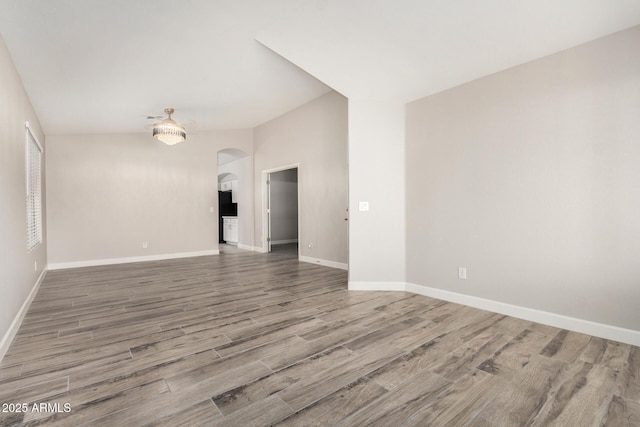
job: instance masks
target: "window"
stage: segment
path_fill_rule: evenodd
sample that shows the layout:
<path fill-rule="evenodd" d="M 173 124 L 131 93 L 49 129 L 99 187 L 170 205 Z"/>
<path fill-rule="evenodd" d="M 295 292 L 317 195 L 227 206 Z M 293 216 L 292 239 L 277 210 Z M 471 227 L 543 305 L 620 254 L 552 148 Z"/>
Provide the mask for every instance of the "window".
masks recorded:
<path fill-rule="evenodd" d="M 30 251 L 42 242 L 42 209 L 41 176 L 42 148 L 29 129 L 29 124 L 27 121 L 25 125 L 26 131 L 26 201 L 27 223 L 27 249 Z"/>

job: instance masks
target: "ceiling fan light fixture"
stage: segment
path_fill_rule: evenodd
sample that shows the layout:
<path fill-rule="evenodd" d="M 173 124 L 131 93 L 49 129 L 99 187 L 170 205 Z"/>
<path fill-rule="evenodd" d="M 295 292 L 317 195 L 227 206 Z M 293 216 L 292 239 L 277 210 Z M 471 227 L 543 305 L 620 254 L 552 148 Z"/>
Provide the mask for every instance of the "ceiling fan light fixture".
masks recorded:
<path fill-rule="evenodd" d="M 171 114 L 173 114 L 174 110 L 173 108 L 168 108 L 164 110 L 168 117 L 161 122 L 153 125 L 152 136 L 156 139 L 168 145 L 174 145 L 186 141 L 186 133 L 184 128 L 171 119 Z"/>

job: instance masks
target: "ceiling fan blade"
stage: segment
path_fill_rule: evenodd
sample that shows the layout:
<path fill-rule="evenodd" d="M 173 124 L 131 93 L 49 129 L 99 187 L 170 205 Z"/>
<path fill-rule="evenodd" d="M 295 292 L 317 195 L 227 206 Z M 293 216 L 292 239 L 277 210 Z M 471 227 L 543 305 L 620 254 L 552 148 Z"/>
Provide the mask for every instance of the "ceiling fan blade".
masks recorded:
<path fill-rule="evenodd" d="M 162 123 L 164 120 L 172 120 L 178 125 L 184 128 L 185 132 L 190 135 L 197 133 L 197 125 L 196 121 L 192 120 L 182 122 L 170 116 L 175 112 L 172 108 L 164 110 L 168 116 L 166 117 L 163 115 L 144 115 L 140 117 L 145 117 L 146 120 L 153 120 L 153 123 L 148 123 L 144 125 L 144 129 L 148 130 L 152 130 L 158 123 Z"/>

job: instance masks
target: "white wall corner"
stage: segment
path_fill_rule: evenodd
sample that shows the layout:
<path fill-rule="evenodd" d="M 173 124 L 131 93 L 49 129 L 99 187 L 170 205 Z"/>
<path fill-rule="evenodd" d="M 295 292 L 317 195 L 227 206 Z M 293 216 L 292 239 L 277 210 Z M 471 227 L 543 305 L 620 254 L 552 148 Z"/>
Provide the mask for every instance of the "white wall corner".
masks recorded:
<path fill-rule="evenodd" d="M 349 203 L 349 256 L 350 276 L 356 283 L 374 281 L 398 284 L 406 279 L 406 245 L 405 184 L 406 160 L 405 151 L 406 133 L 405 103 L 348 98 L 348 107 Z"/>
<path fill-rule="evenodd" d="M 13 320 L 7 331 L 0 342 L 0 362 L 1 362 L 9 349 L 15 337 L 30 306 L 36 295 L 48 269 L 45 267 L 35 283 L 20 309 Z"/>
<path fill-rule="evenodd" d="M 467 295 L 411 283 L 406 283 L 406 291 L 417 294 L 482 309 L 555 327 L 638 346 L 640 346 L 640 331 L 632 330 L 548 312 Z M 351 289 L 351 283 L 348 288 Z"/>
<path fill-rule="evenodd" d="M 352 290 L 357 291 L 361 290 L 372 291 L 406 291 L 406 284 L 403 282 L 379 282 L 357 281 L 348 281 L 348 290 Z"/>
<path fill-rule="evenodd" d="M 101 259 L 72 262 L 58 263 L 51 263 L 47 266 L 49 270 L 55 270 L 73 268 L 108 265 L 121 264 L 140 262 L 164 260 L 195 257 L 214 255 L 219 255 L 219 250 L 214 250 L 187 252 L 166 254 L 118 258 Z"/>
<path fill-rule="evenodd" d="M 348 264 L 334 261 L 326 260 L 305 256 L 299 255 L 299 261 L 316 264 L 328 267 L 335 268 L 343 270 L 348 270 Z"/>

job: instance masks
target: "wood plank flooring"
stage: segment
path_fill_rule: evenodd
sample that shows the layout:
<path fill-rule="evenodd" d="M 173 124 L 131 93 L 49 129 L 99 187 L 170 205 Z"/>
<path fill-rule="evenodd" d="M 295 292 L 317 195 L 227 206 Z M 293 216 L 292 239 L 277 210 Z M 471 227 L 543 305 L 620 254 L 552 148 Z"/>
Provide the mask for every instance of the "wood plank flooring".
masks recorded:
<path fill-rule="evenodd" d="M 277 250 L 267 255 L 229 249 L 217 256 L 54 271 L 48 273 L 10 349 L 0 366 L 0 426 L 185 426 L 208 425 L 239 426 L 397 426 L 545 426 L 640 426 L 640 348 L 403 292 L 347 292 L 345 271 L 298 262 L 289 250 Z M 27 404 L 20 412 L 12 404 Z"/>

